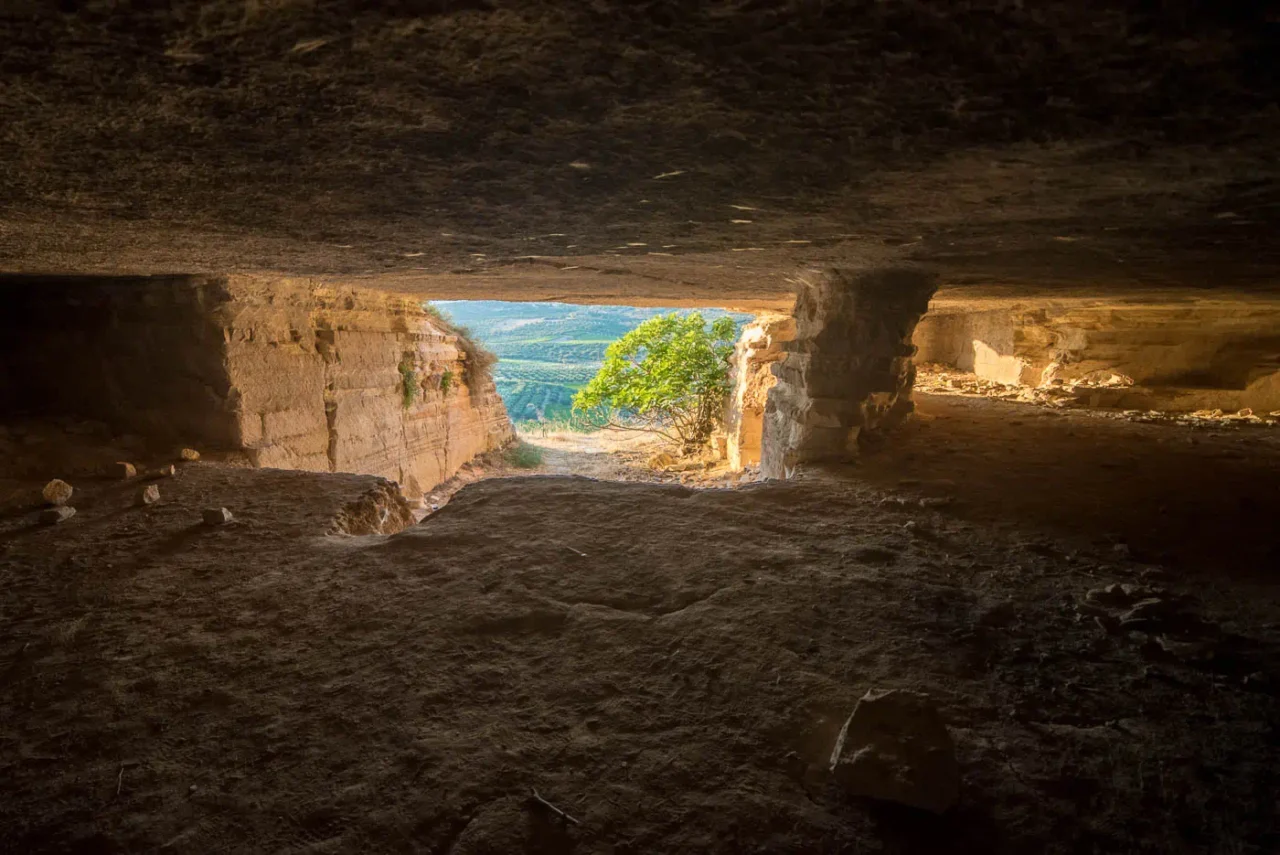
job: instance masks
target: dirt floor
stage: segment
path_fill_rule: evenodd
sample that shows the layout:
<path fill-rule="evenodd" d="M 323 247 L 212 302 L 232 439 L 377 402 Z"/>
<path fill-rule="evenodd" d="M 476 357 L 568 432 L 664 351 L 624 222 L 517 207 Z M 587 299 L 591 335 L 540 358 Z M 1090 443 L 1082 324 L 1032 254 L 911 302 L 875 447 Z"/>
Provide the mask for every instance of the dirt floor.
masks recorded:
<path fill-rule="evenodd" d="M 5 482 L 0 551 L 0 852 L 359 852 L 1038 852 L 1265 853 L 1280 850 L 1280 809 L 1274 796 L 1280 759 L 1280 611 L 1274 577 L 1280 450 L 1273 431 L 1138 424 L 975 399 L 922 397 L 920 418 L 892 443 L 851 468 L 729 490 L 538 475 L 469 484 L 427 520 L 393 536 L 330 536 L 334 516 L 374 486 L 376 479 L 191 464 L 163 484 L 160 505 L 132 508 L 136 483 L 81 479 L 73 519 L 52 528 L 33 526 L 29 479 Z M 932 694 L 951 728 L 964 775 L 961 804 L 940 819 L 844 796 L 822 771 L 837 730 L 857 699 L 871 687 L 910 687 Z M 1117 581 L 1170 605 L 1159 619 L 1119 624 L 1125 607 L 1098 591 Z M 220 528 L 199 525 L 201 507 L 226 505 L 236 521 Z M 567 827 L 529 798 L 532 789 L 582 822 Z"/>

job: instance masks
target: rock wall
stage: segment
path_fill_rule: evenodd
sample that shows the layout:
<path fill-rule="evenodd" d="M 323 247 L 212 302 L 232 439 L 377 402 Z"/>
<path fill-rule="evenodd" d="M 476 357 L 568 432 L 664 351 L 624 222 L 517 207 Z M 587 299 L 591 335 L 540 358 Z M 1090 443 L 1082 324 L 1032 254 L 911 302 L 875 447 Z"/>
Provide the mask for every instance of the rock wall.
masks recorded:
<path fill-rule="evenodd" d="M 784 345 L 785 355 L 771 367 L 778 381 L 768 392 L 761 447 L 761 473 L 766 477 L 783 477 L 799 463 L 844 460 L 856 455 L 859 445 L 900 423 L 912 411 L 911 392 L 914 379 L 912 334 L 936 286 L 933 276 L 914 270 L 882 270 L 853 272 L 837 270 L 800 280 L 795 312 L 796 338 Z"/>
<path fill-rule="evenodd" d="M 1102 395 L 1104 405 L 1169 410 L 1221 409 L 1234 410 L 1246 407 L 1261 411 L 1280 410 L 1280 301 L 1256 299 L 1220 300 L 1138 300 L 1123 302 L 1078 299 L 991 304 L 980 301 L 935 304 L 917 328 L 914 338 L 920 361 L 949 365 L 1001 383 L 1030 386 L 1116 376 L 1119 384 Z"/>
<path fill-rule="evenodd" d="M 91 419 L 154 441 L 243 453 L 255 466 L 382 475 L 398 482 L 413 497 L 447 479 L 474 456 L 500 447 L 512 439 L 512 428 L 489 375 L 475 365 L 456 335 L 423 311 L 418 301 L 374 291 L 316 286 L 304 280 L 267 280 L 250 277 L 60 278 L 0 278 L 6 310 L 0 325 L 0 403 L 10 412 Z"/>
<path fill-rule="evenodd" d="M 726 413 L 727 455 L 731 468 L 738 469 L 759 463 L 764 419 L 768 392 L 778 382 L 771 367 L 784 356 L 784 344 L 795 338 L 796 325 L 794 317 L 763 313 L 743 328 L 733 356 L 731 371 L 732 391 Z"/>
<path fill-rule="evenodd" d="M 228 447 L 234 443 L 234 427 L 224 405 L 230 388 L 222 353 L 223 333 L 211 315 L 228 297 L 225 278 L 196 276 L 110 277 L 0 276 L 0 410 L 10 416 L 67 417 L 103 422 L 116 432 L 137 434 L 159 442 Z"/>
<path fill-rule="evenodd" d="M 241 278 L 230 283 L 231 299 L 220 310 L 219 321 L 226 333 L 226 357 L 238 442 L 257 466 L 378 474 L 397 481 L 411 498 L 447 479 L 476 455 L 502 447 L 513 438 L 512 426 L 490 377 L 470 362 L 457 337 L 423 311 L 418 300 L 378 292 L 313 287 L 304 281 L 258 281 Z"/>

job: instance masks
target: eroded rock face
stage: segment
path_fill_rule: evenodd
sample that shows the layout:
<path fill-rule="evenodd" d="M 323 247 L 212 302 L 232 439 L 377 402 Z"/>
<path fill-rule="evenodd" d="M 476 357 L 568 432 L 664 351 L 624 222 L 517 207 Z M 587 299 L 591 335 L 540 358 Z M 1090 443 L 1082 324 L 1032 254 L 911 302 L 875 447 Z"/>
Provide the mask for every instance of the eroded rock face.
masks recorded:
<path fill-rule="evenodd" d="M 10 412 L 95 419 L 158 444 L 188 442 L 214 450 L 242 452 L 255 466 L 373 474 L 398 481 L 412 497 L 448 478 L 473 456 L 503 446 L 512 436 L 512 428 L 488 373 L 473 368 L 457 336 L 424 312 L 417 300 L 373 291 L 317 286 L 305 280 L 216 277 L 41 278 L 27 283 L 16 277 L 1 282 L 7 310 L 0 322 L 0 403 Z M 183 460 L 199 458 L 184 449 Z"/>
<path fill-rule="evenodd" d="M 761 448 L 761 472 L 765 477 L 782 478 L 799 463 L 844 460 L 856 455 L 859 444 L 892 428 L 912 412 L 911 391 L 914 379 L 912 334 L 936 286 L 931 274 L 909 269 L 850 272 L 837 270 L 803 280 L 796 300 L 796 339 L 785 344 L 785 357 L 772 365 L 777 382 L 768 393 Z"/>
<path fill-rule="evenodd" d="M 317 289 L 305 282 L 242 280 L 231 283 L 232 298 L 219 312 L 226 334 L 226 357 L 238 442 L 257 466 L 377 474 L 399 482 L 410 497 L 445 480 L 476 455 L 499 448 L 512 438 L 512 427 L 490 377 L 470 365 L 457 337 L 428 315 L 417 301 L 399 296 L 349 289 Z"/>

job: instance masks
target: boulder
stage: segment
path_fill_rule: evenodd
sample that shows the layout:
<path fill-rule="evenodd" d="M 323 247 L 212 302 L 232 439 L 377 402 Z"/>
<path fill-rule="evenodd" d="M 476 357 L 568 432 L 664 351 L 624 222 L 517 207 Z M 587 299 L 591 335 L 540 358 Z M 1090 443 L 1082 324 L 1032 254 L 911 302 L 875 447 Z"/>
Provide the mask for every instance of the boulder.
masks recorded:
<path fill-rule="evenodd" d="M 155 484 L 150 484 L 143 488 L 138 495 L 137 504 L 140 506 L 148 506 L 159 501 L 160 497 L 159 489 Z"/>
<path fill-rule="evenodd" d="M 847 792 L 854 795 L 898 803 L 935 813 L 946 812 L 959 798 L 959 768 L 952 740 L 940 715 L 927 695 L 909 691 L 872 689 L 860 700 L 841 731 L 830 759 L 830 771 Z"/>
<path fill-rule="evenodd" d="M 63 506 L 70 499 L 73 493 L 73 489 L 71 485 L 66 482 L 59 479 L 53 479 L 45 485 L 42 491 L 42 497 L 49 504 L 55 506 Z"/>
<path fill-rule="evenodd" d="M 225 508 L 210 508 L 204 510 L 202 513 L 203 522 L 207 525 L 215 526 L 227 524 L 233 519 L 231 512 Z"/>
<path fill-rule="evenodd" d="M 75 508 L 67 506 L 58 506 L 41 511 L 39 515 L 39 522 L 43 525 L 54 525 L 62 522 L 74 516 L 76 512 Z"/>

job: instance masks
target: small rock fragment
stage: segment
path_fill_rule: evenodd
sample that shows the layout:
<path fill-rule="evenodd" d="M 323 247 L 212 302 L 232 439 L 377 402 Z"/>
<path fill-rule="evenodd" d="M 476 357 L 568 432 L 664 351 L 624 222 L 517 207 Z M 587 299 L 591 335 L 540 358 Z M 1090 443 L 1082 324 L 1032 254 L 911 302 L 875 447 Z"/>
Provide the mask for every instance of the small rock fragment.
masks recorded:
<path fill-rule="evenodd" d="M 229 523 L 233 518 L 231 512 L 225 508 L 210 508 L 204 510 L 202 513 L 203 522 L 207 525 L 215 526 Z"/>
<path fill-rule="evenodd" d="M 145 487 L 140 491 L 137 502 L 138 506 L 147 506 L 158 502 L 160 498 L 160 494 L 158 486 L 151 484 Z"/>
<path fill-rule="evenodd" d="M 41 511 L 39 515 L 39 522 L 43 525 L 54 525 L 65 521 L 75 515 L 76 511 L 75 508 L 67 506 L 59 506 Z"/>
<path fill-rule="evenodd" d="M 200 460 L 200 453 L 194 449 L 188 448 L 182 448 L 179 454 L 180 460 L 188 462 L 192 462 Z"/>
<path fill-rule="evenodd" d="M 176 476 L 176 467 L 172 464 L 168 464 L 148 473 L 151 478 L 168 478 Z"/>
<path fill-rule="evenodd" d="M 125 479 L 136 477 L 137 473 L 136 467 L 130 462 L 119 461 L 108 467 L 108 472 L 110 476 L 124 480 Z"/>
<path fill-rule="evenodd" d="M 63 506 L 70 499 L 73 493 L 73 487 L 66 482 L 59 479 L 53 479 L 45 485 L 42 491 L 42 496 L 48 504 L 56 506 Z"/>
<path fill-rule="evenodd" d="M 959 798 L 959 768 L 952 740 L 940 715 L 927 695 L 909 691 L 872 689 L 860 700 L 841 731 L 831 756 L 830 771 L 850 794 L 899 803 L 936 813 L 946 812 Z"/>

